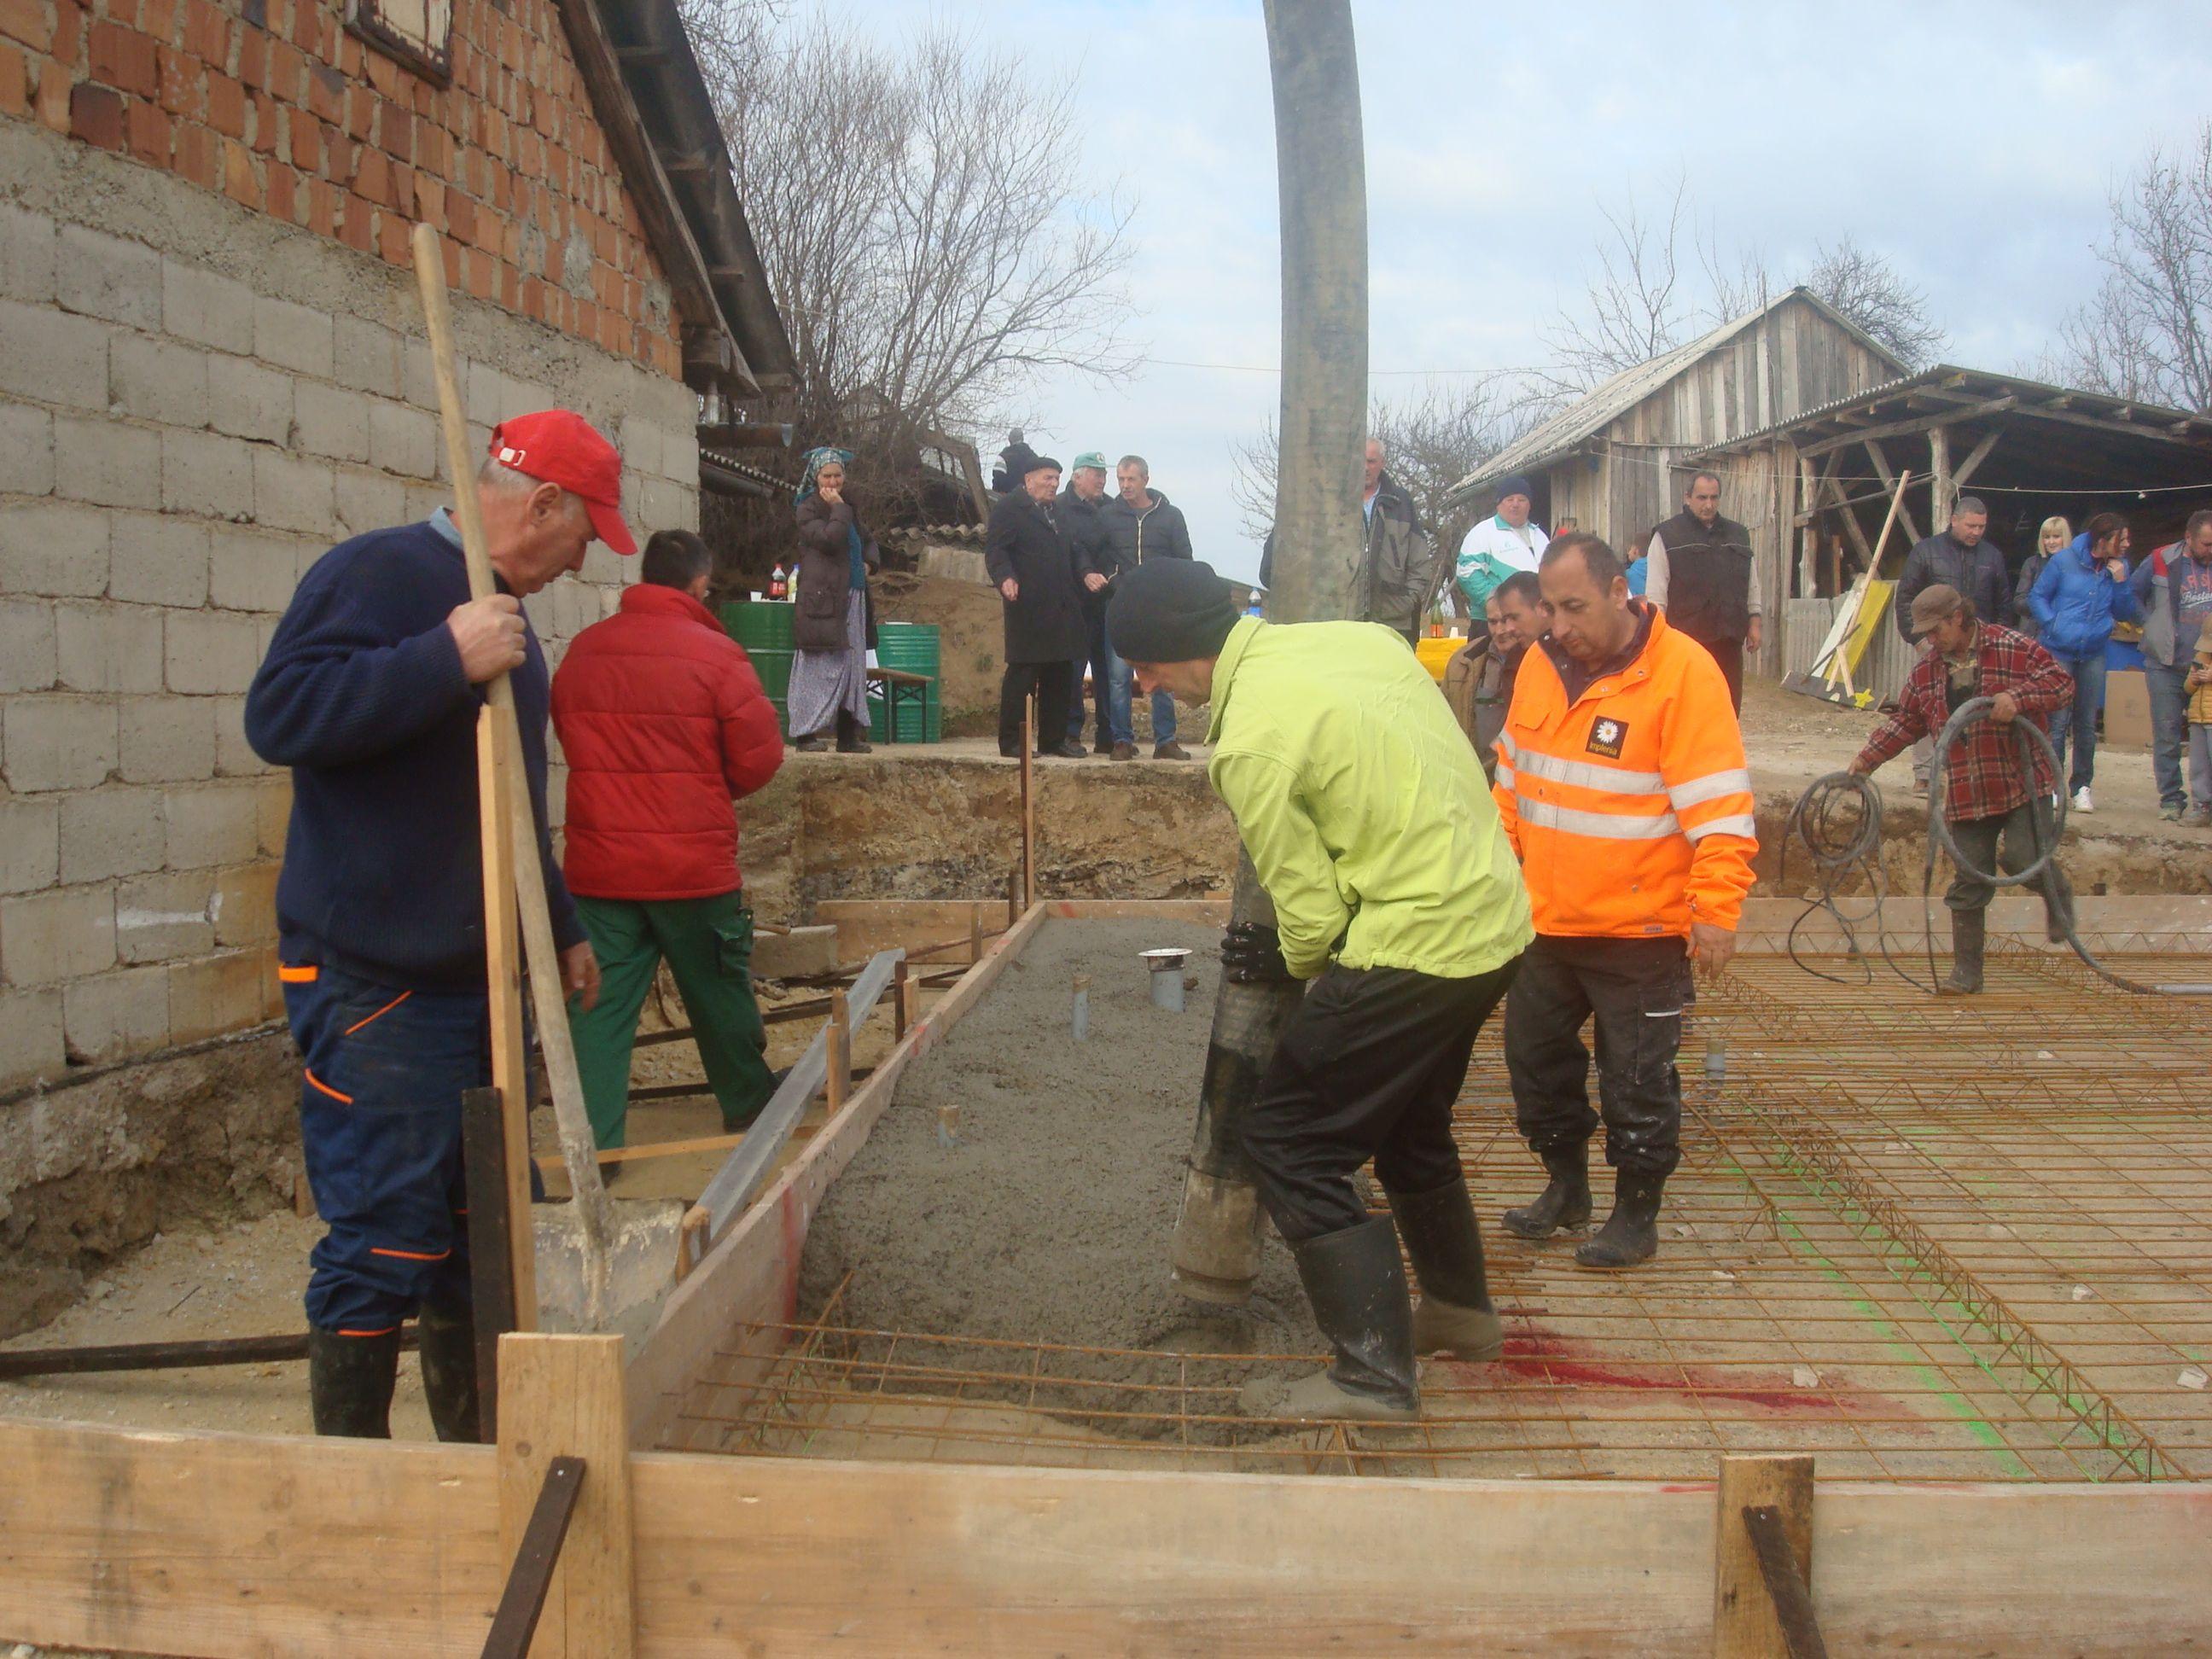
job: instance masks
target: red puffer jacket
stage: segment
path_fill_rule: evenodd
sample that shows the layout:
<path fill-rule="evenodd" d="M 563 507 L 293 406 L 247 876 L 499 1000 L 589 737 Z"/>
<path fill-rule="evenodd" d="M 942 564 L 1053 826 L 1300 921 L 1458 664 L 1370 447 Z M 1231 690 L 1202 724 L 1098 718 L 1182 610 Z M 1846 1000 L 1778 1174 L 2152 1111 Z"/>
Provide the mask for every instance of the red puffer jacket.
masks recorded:
<path fill-rule="evenodd" d="M 774 776 L 784 756 L 776 716 L 745 653 L 700 603 L 676 588 L 641 583 L 623 592 L 619 614 L 586 628 L 570 645 L 552 682 L 551 716 L 568 765 L 565 872 L 570 890 L 581 896 L 644 901 L 710 897 L 739 888 L 738 823 L 732 799 L 757 791 Z"/>

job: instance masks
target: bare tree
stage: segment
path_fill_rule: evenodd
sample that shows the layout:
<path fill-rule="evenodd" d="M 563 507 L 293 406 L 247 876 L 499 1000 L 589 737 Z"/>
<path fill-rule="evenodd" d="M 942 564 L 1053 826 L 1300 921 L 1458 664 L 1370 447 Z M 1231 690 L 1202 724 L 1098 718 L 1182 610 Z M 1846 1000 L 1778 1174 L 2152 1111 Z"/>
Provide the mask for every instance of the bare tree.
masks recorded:
<path fill-rule="evenodd" d="M 983 429 L 1048 371 L 1064 368 L 1115 379 L 1134 367 L 1121 335 L 1131 309 L 1123 281 L 1133 204 L 1119 192 L 1100 197 L 1085 184 L 1068 81 L 939 23 L 894 46 L 826 17 L 787 25 L 775 0 L 687 0 L 685 18 L 716 102 L 749 224 L 795 351 L 797 389 L 759 415 L 793 422 L 802 443 L 836 442 L 858 451 L 854 474 L 879 519 L 896 516 L 919 492 L 921 434 Z"/>
<path fill-rule="evenodd" d="M 2178 157 L 2156 146 L 2110 201 L 2110 238 L 2096 252 L 2107 273 L 2095 296 L 2062 325 L 2057 359 L 2061 378 L 2091 390 L 2203 412 L 2212 412 L 2212 121 L 2201 124 L 2188 149 Z"/>
<path fill-rule="evenodd" d="M 1916 371 L 1933 362 L 1948 333 L 1932 319 L 1925 292 L 1905 281 L 1885 258 L 1863 249 L 1848 233 L 1835 246 L 1820 245 L 1816 259 L 1802 276 L 1801 283 Z"/>

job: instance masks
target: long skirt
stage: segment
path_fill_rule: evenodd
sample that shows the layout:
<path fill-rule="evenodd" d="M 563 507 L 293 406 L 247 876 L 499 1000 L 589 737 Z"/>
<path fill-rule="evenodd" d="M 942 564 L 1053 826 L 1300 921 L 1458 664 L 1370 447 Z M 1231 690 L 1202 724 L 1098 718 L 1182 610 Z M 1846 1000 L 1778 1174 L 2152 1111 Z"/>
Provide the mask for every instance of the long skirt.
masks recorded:
<path fill-rule="evenodd" d="M 844 647 L 835 650 L 795 650 L 788 688 L 789 730 L 794 738 L 819 733 L 830 734 L 839 712 L 848 714 L 865 728 L 869 720 L 866 690 L 866 592 L 854 589 L 848 593 Z"/>

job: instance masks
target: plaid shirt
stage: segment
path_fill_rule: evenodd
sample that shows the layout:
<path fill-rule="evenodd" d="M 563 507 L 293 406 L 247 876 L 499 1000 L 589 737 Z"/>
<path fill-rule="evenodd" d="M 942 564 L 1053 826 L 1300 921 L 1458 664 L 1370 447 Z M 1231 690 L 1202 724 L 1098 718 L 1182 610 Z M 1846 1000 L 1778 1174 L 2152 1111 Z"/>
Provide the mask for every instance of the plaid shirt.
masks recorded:
<path fill-rule="evenodd" d="M 2003 815 L 2032 799 L 2023 779 L 2019 738 L 2008 727 L 1985 718 L 1969 727 L 1948 757 L 1945 817 L 1954 822 Z M 1976 647 L 1978 661 L 1978 696 L 2010 691 L 2025 715 L 2044 727 L 2043 714 L 2072 700 L 2073 679 L 2039 643 L 2008 629 L 1984 621 L 1978 624 Z M 1922 738 L 1937 735 L 1949 718 L 1948 662 L 1941 654 L 1931 651 L 1913 668 L 1900 695 L 1897 710 L 1869 738 L 1853 765 L 1869 773 Z M 2033 749 L 2037 795 L 2054 793 L 2057 785 L 2040 750 Z"/>

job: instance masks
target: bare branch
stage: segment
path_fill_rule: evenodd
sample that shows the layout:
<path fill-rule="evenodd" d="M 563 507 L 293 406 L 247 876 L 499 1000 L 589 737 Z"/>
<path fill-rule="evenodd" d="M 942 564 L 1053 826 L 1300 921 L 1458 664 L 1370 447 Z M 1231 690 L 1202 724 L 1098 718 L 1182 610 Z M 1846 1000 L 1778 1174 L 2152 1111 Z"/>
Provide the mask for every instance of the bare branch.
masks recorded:
<path fill-rule="evenodd" d="M 2062 325 L 2055 362 L 2063 377 L 2089 390 L 2212 413 L 2212 120 L 2201 124 L 2188 153 L 2175 160 L 2155 147 L 2110 201 L 2110 239 L 2096 252 L 2107 273 L 2095 295 Z"/>

